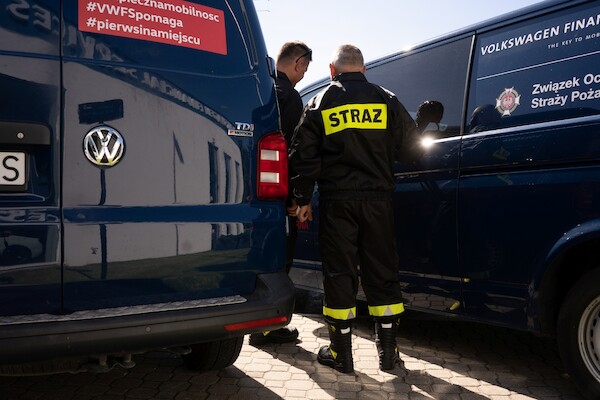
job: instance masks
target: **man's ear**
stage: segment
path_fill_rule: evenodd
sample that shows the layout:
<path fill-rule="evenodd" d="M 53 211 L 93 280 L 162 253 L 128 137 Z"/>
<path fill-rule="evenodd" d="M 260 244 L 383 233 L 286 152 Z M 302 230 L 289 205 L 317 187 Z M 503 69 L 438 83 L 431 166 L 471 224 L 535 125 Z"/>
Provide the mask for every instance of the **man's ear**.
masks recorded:
<path fill-rule="evenodd" d="M 362 69 L 361 70 L 361 71 L 364 76 L 366 73 L 366 66 L 363 65 Z"/>
<path fill-rule="evenodd" d="M 337 71 L 334 65 L 333 64 L 329 64 L 330 72 L 330 77 L 333 78 L 337 75 Z"/>

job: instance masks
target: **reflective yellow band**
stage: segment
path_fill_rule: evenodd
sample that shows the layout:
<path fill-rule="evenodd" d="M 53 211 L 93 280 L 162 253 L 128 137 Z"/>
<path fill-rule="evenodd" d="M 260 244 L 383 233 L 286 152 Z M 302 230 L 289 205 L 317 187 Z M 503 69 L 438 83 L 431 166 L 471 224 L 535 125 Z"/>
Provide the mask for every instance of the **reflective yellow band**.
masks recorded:
<path fill-rule="evenodd" d="M 324 124 L 325 134 L 328 135 L 342 131 L 349 128 L 360 129 L 375 129 L 382 130 L 387 128 L 387 104 L 349 104 L 321 111 Z"/>
<path fill-rule="evenodd" d="M 323 315 L 328 316 L 334 319 L 339 320 L 348 320 L 356 318 L 356 307 L 349 308 L 345 309 L 334 309 L 323 306 Z"/>
<path fill-rule="evenodd" d="M 389 305 L 371 306 L 368 306 L 369 312 L 370 315 L 376 317 L 392 316 L 400 314 L 404 312 L 404 308 L 403 303 L 399 303 L 395 304 Z"/>
<path fill-rule="evenodd" d="M 329 350 L 331 353 L 334 359 L 337 359 L 337 352 L 334 351 L 331 347 L 330 345 Z"/>

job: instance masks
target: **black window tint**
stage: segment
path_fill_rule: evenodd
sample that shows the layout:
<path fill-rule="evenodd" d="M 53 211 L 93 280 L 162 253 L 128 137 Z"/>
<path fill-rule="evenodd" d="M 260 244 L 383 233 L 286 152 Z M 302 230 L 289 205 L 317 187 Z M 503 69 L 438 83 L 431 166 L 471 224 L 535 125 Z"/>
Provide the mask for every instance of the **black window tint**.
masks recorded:
<path fill-rule="evenodd" d="M 471 37 L 413 53 L 408 53 L 390 61 L 371 67 L 367 70 L 367 77 L 370 82 L 378 84 L 395 93 L 398 98 L 414 118 L 420 105 L 427 101 L 436 101 L 442 103 L 444 110 L 442 119 L 439 125 L 442 137 L 459 135 L 461 123 L 466 80 L 471 42 Z"/>
<path fill-rule="evenodd" d="M 476 42 L 473 76 L 468 109 L 470 117 L 467 122 L 467 129 L 473 132 L 589 115 L 598 114 L 600 105 L 600 10 L 598 2 L 567 10 L 551 18 L 544 16 L 505 28 L 482 34 Z"/>
<path fill-rule="evenodd" d="M 233 203 L 234 201 L 231 196 L 232 192 L 232 183 L 233 185 L 231 170 L 231 158 L 228 154 L 224 154 L 225 174 L 225 202 L 229 203 Z"/>
<path fill-rule="evenodd" d="M 302 101 L 305 106 L 312 97 L 313 97 L 326 87 L 330 83 L 328 82 L 324 84 L 324 85 L 312 90 L 305 92 L 303 91 L 301 95 Z"/>
<path fill-rule="evenodd" d="M 218 196 L 219 171 L 218 154 L 218 148 L 213 144 L 208 142 L 209 156 L 210 178 L 210 203 L 216 203 L 219 201 Z"/>

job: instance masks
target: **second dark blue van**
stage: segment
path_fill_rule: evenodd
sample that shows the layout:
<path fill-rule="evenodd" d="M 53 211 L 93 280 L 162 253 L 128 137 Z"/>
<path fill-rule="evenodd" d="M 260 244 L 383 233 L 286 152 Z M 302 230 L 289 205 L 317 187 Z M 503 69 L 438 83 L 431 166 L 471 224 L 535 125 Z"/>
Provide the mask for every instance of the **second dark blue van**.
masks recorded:
<path fill-rule="evenodd" d="M 582 392 L 592 400 L 600 397 L 600 1 L 547 1 L 437 39 L 367 64 L 367 79 L 393 91 L 421 126 L 424 154 L 414 165 L 396 165 L 395 218 L 400 277 L 407 308 L 514 328 L 556 337 L 564 364 Z M 297 286 L 319 289 L 321 285 L 317 223 L 301 224 L 293 278 Z M 302 94 L 305 102 L 329 83 L 327 79 L 306 88 Z M 441 121 L 427 115 L 427 105 L 436 104 L 444 108 Z"/>

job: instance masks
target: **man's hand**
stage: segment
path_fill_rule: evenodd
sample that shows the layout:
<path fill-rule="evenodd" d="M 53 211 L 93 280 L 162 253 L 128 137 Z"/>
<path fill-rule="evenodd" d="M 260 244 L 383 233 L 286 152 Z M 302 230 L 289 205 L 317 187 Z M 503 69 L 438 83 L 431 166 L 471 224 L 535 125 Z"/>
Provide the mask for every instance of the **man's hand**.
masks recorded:
<path fill-rule="evenodd" d="M 298 221 L 303 222 L 307 221 L 312 221 L 312 208 L 311 204 L 307 204 L 309 205 L 300 206 L 298 210 L 297 215 Z"/>
<path fill-rule="evenodd" d="M 298 212 L 299 207 L 296 202 L 295 199 L 291 199 L 291 204 L 286 208 L 288 216 L 296 217 Z"/>

